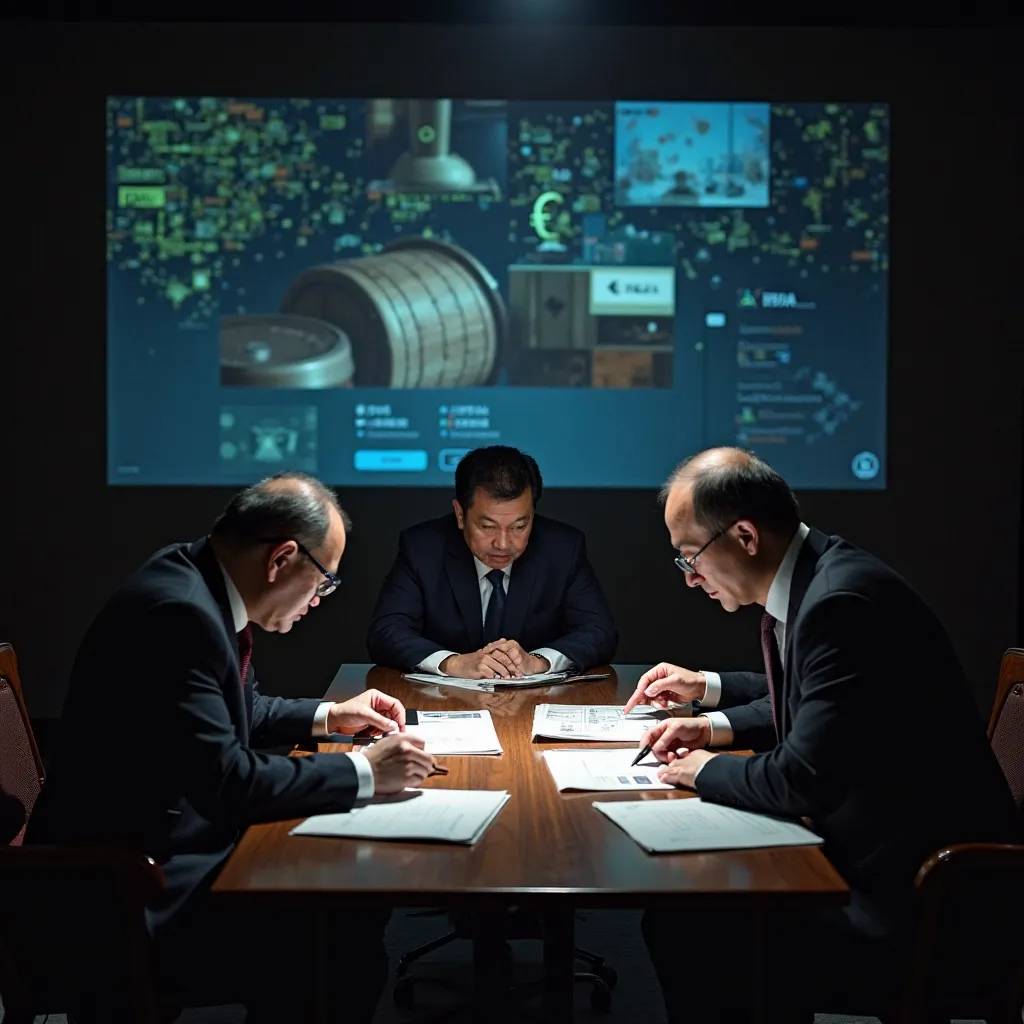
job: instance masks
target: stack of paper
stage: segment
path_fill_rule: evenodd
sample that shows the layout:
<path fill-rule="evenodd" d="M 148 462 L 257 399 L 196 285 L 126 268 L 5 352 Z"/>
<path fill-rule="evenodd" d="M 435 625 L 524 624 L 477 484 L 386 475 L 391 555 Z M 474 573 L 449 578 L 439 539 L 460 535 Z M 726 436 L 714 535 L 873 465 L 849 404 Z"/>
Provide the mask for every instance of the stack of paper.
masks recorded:
<path fill-rule="evenodd" d="M 544 756 L 559 791 L 572 790 L 597 791 L 629 791 L 671 789 L 675 787 L 658 781 L 657 770 L 660 764 L 653 755 L 648 755 L 638 766 L 631 766 L 639 751 L 635 748 L 620 749 L 550 750 L 544 752 Z"/>
<path fill-rule="evenodd" d="M 693 799 L 627 802 L 594 802 L 593 806 L 625 831 L 643 848 L 653 853 L 742 849 L 822 844 L 823 840 L 801 825 L 692 798 Z"/>
<path fill-rule="evenodd" d="M 570 739 L 593 741 L 613 741 L 637 743 L 648 729 L 659 720 L 655 715 L 643 713 L 648 711 L 653 713 L 656 709 L 644 706 L 636 708 L 628 716 L 624 715 L 622 706 L 601 706 L 558 704 L 541 704 L 535 707 L 533 725 L 533 738 Z"/>
<path fill-rule="evenodd" d="M 377 797 L 365 805 L 357 807 L 346 813 L 319 815 L 308 818 L 289 832 L 291 836 L 321 836 L 475 844 L 497 816 L 509 798 L 507 791 L 471 791 L 438 789 L 410 790 L 393 796 Z"/>
<path fill-rule="evenodd" d="M 408 673 L 403 675 L 403 679 L 414 682 L 468 689 L 484 692 L 492 692 L 496 689 L 511 689 L 536 687 L 556 684 L 567 681 L 571 675 L 566 672 L 549 672 L 522 676 L 517 678 L 469 679 L 445 675 L 425 673 Z"/>

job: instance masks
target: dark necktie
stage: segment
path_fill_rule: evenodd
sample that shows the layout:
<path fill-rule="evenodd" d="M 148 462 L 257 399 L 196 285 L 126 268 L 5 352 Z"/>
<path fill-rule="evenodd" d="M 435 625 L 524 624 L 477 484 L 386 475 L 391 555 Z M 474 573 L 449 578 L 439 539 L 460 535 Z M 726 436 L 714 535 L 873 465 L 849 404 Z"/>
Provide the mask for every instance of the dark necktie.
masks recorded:
<path fill-rule="evenodd" d="M 485 577 L 491 584 L 492 592 L 484 619 L 483 640 L 485 645 L 503 637 L 503 625 L 506 602 L 506 595 L 504 585 L 504 572 L 498 568 L 487 573 Z"/>
<path fill-rule="evenodd" d="M 251 627 L 248 623 L 237 635 L 238 643 L 241 674 L 241 682 L 243 686 L 245 685 L 253 647 L 253 640 Z"/>
<path fill-rule="evenodd" d="M 778 727 L 776 705 L 776 683 L 781 684 L 783 673 L 777 639 L 775 632 L 776 619 L 766 611 L 762 615 L 761 630 L 761 643 L 766 675 L 773 722 L 778 736 Z"/>

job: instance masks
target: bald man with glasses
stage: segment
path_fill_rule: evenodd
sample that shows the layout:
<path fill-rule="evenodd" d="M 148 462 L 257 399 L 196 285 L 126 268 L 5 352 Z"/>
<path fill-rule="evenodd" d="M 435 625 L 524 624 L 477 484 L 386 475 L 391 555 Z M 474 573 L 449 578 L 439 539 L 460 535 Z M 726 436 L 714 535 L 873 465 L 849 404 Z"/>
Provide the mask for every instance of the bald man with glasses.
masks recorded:
<path fill-rule="evenodd" d="M 251 1021 L 313 1020 L 315 949 L 295 912 L 277 918 L 270 907 L 251 916 L 210 893 L 211 885 L 247 825 L 350 810 L 356 801 L 418 785 L 435 767 L 421 740 L 405 735 L 405 709 L 397 699 L 372 689 L 342 703 L 262 695 L 251 661 L 253 624 L 268 632 L 286 633 L 338 587 L 337 571 L 350 525 L 332 492 L 310 476 L 284 473 L 236 494 L 205 539 L 161 549 L 115 593 L 90 626 L 76 657 L 48 779 L 29 822 L 26 843 L 90 844 L 128 849 L 151 857 L 164 869 L 165 892 L 146 910 L 166 999 L 174 1005 L 242 1002 Z M 328 937 L 346 981 L 337 1014 L 348 1022 L 370 1020 L 388 971 L 382 936 L 388 913 L 364 909 L 356 937 Z M 260 751 L 357 731 L 388 736 L 361 753 L 288 757 Z M 261 971 L 254 960 L 255 932 L 271 969 Z"/>

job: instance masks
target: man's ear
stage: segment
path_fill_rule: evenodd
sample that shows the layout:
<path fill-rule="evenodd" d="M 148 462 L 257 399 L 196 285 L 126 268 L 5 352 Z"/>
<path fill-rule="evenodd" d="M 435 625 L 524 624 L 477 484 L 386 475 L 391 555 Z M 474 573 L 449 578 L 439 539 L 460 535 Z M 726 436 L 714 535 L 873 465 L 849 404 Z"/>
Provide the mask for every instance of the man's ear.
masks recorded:
<path fill-rule="evenodd" d="M 741 545 L 749 556 L 756 556 L 759 550 L 759 542 L 760 540 L 758 528 L 751 522 L 746 520 L 740 520 L 733 526 L 736 532 L 736 536 Z"/>
<path fill-rule="evenodd" d="M 273 583 L 288 561 L 297 552 L 298 548 L 294 541 L 284 541 L 271 551 L 266 567 L 266 578 L 269 583 Z"/>
<path fill-rule="evenodd" d="M 461 505 L 457 499 L 453 499 L 452 504 L 458 526 L 460 530 L 464 529 L 465 523 L 465 514 Z"/>

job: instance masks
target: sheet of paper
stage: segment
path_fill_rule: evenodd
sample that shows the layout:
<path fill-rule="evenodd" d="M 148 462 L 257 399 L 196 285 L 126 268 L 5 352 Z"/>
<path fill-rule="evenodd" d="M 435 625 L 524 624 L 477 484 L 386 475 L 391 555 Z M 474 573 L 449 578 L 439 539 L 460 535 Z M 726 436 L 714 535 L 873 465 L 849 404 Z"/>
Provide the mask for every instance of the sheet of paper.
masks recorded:
<path fill-rule="evenodd" d="M 644 715 L 641 708 L 636 709 L 628 716 L 624 716 L 622 706 L 577 705 L 567 704 L 540 704 L 534 709 L 533 738 L 568 739 L 595 741 L 639 742 L 644 733 L 659 720 L 652 716 Z"/>
<path fill-rule="evenodd" d="M 407 732 L 424 738 L 426 752 L 437 755 L 493 755 L 502 753 L 502 748 L 494 728 L 490 712 L 486 710 L 420 711 L 416 713 L 417 724 L 407 724 Z"/>
<path fill-rule="evenodd" d="M 640 751 L 635 747 L 623 749 L 548 750 L 543 753 L 558 790 L 607 791 L 632 791 L 670 789 L 675 787 L 660 782 L 657 777 L 658 760 L 651 754 L 634 767 L 630 763 Z"/>
<path fill-rule="evenodd" d="M 626 832 L 643 848 L 653 853 L 762 848 L 784 846 L 817 845 L 824 841 L 801 825 L 692 798 L 684 800 L 621 802 L 594 802 L 593 806 Z"/>
<path fill-rule="evenodd" d="M 412 840 L 472 845 L 478 841 L 509 799 L 508 791 L 476 791 L 433 789 L 409 789 L 394 796 L 378 797 L 345 813 L 319 815 L 308 818 L 290 831 L 289 835 L 379 839 L 393 841 Z"/>

